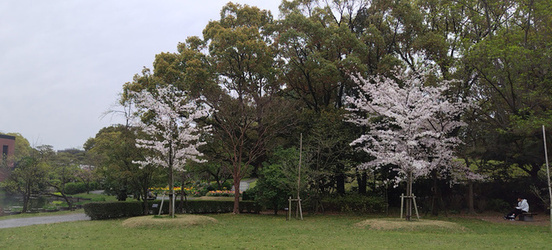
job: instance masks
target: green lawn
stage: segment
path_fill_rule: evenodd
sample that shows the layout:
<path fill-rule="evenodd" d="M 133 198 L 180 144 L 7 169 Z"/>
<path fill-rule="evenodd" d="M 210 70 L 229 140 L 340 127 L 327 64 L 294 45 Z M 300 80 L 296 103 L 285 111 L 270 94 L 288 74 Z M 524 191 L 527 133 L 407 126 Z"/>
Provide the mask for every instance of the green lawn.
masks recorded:
<path fill-rule="evenodd" d="M 14 215 L 12 215 L 0 216 L 0 224 L 2 220 L 14 219 L 21 218 L 35 217 L 44 216 L 56 216 L 63 215 L 80 213 L 84 213 L 84 209 L 77 209 L 73 211 L 63 211 L 51 212 L 31 213 L 25 213 Z"/>
<path fill-rule="evenodd" d="M 323 215 L 306 216 L 304 221 L 294 220 L 286 221 L 284 216 L 258 215 L 245 214 L 241 215 L 222 214 L 210 216 L 218 220 L 218 224 L 190 227 L 183 229 L 151 229 L 127 228 L 122 226 L 122 220 L 72 222 L 46 225 L 40 225 L 18 228 L 0 229 L 0 249 L 31 249 L 35 248 L 58 249 L 62 248 L 75 249 L 81 248 L 88 249 L 173 249 L 177 248 L 190 249 L 265 249 L 269 248 L 288 249 L 298 248 L 303 249 L 401 249 L 405 248 L 420 249 L 478 249 L 482 248 L 503 249 L 519 248 L 526 249 L 538 249 L 549 248 L 552 244 L 552 234 L 547 227 L 529 224 L 500 224 L 471 219 L 447 218 L 441 219 L 459 224 L 467 229 L 462 232 L 443 229 L 432 229 L 413 231 L 400 230 L 388 231 L 378 231 L 358 228 L 353 225 L 369 218 L 365 217 L 342 215 Z"/>

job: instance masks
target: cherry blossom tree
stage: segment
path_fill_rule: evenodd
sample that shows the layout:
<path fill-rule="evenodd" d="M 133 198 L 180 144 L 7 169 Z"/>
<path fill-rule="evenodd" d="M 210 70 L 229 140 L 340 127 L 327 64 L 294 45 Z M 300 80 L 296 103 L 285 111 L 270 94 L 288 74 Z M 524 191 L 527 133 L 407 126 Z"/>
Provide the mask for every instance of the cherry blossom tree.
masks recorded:
<path fill-rule="evenodd" d="M 362 164 L 359 168 L 368 168 L 389 165 L 397 166 L 402 178 L 407 177 L 407 196 L 412 196 L 412 181 L 417 177 L 428 174 L 434 170 L 446 171 L 451 168 L 460 166 L 453 163 L 455 146 L 459 145 L 462 141 L 453 132 L 465 124 L 459 118 L 467 106 L 465 103 L 449 101 L 443 93 L 447 90 L 448 82 L 441 82 L 439 86 L 425 86 L 426 77 L 412 73 L 403 73 L 397 72 L 393 79 L 382 76 L 376 76 L 366 79 L 359 76 L 356 80 L 362 91 L 358 98 L 347 97 L 352 113 L 348 120 L 356 125 L 366 127 L 368 131 L 350 144 L 364 151 L 373 157 L 372 161 Z M 406 219 L 410 220 L 411 200 L 407 199 Z"/>
<path fill-rule="evenodd" d="M 156 89 L 154 93 L 144 90 L 138 93 L 132 93 L 136 100 L 136 106 L 138 110 L 133 123 L 145 135 L 145 139 L 137 139 L 136 147 L 143 148 L 148 150 L 152 153 L 144 158 L 145 160 L 135 162 L 143 166 L 152 165 L 168 169 L 169 194 L 170 202 L 169 215 L 174 218 L 174 181 L 174 171 L 179 170 L 183 170 L 187 161 L 204 162 L 199 157 L 203 155 L 196 149 L 205 143 L 200 140 L 201 132 L 209 129 L 198 125 L 197 120 L 208 116 L 210 110 L 205 106 L 200 104 L 195 100 L 190 100 L 187 96 L 186 92 L 179 90 L 171 86 Z"/>

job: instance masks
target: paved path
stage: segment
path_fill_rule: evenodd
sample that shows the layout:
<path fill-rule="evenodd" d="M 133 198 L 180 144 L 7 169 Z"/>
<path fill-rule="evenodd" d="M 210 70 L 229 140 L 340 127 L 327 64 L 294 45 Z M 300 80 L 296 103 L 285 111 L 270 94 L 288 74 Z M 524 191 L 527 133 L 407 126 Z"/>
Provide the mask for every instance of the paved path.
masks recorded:
<path fill-rule="evenodd" d="M 27 226 L 31 225 L 40 224 L 46 224 L 62 222 L 90 220 L 90 218 L 83 213 L 81 214 L 74 214 L 54 216 L 44 216 L 23 218 L 0 220 L 0 228 L 7 228 Z"/>

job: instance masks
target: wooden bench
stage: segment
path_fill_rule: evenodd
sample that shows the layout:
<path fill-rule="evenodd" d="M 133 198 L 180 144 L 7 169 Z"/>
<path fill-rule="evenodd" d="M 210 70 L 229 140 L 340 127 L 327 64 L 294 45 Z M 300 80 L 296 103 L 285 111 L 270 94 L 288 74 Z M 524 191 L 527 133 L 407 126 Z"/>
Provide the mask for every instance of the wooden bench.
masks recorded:
<path fill-rule="evenodd" d="M 523 213 L 519 215 L 519 220 L 522 221 L 526 221 L 528 222 L 533 221 L 533 216 L 535 216 L 538 214 L 536 213 Z"/>

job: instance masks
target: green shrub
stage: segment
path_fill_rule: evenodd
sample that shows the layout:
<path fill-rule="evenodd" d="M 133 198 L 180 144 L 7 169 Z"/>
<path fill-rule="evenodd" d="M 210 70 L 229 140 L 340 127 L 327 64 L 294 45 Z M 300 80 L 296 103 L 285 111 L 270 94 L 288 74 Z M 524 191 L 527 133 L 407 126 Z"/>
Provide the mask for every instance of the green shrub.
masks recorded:
<path fill-rule="evenodd" d="M 229 213 L 233 211 L 234 202 L 232 201 L 203 200 L 190 200 L 184 203 L 184 213 L 193 214 L 221 213 Z M 251 201 L 240 201 L 240 212 L 256 213 L 260 212 L 260 207 L 257 206 L 255 202 Z M 166 200 L 163 205 L 163 213 L 168 213 L 168 204 L 169 204 Z M 155 203 L 159 204 L 157 209 L 154 209 L 154 213 L 158 213 L 160 205 L 160 201 L 155 201 Z M 175 207 L 179 207 L 180 201 L 176 201 Z M 152 207 L 150 204 L 150 208 Z"/>
<path fill-rule="evenodd" d="M 490 210 L 498 212 L 505 212 L 509 210 L 510 209 L 510 205 L 508 203 L 501 199 L 490 199 L 487 203 L 487 209 Z"/>
<path fill-rule="evenodd" d="M 290 195 L 291 191 L 289 187 L 291 186 L 290 180 L 287 176 L 281 164 L 274 164 L 272 165 L 265 165 L 260 172 L 260 176 L 254 189 L 255 191 L 255 200 L 264 207 L 273 209 L 275 213 L 280 209 L 286 207 L 288 203 L 288 198 Z"/>
<path fill-rule="evenodd" d="M 250 187 L 250 188 L 242 192 L 242 200 L 254 200 L 255 198 L 256 191 L 255 187 Z"/>
<path fill-rule="evenodd" d="M 67 183 L 65 186 L 65 193 L 70 195 L 75 194 L 86 192 L 86 186 L 84 183 L 80 182 L 77 182 L 73 183 Z"/>
<path fill-rule="evenodd" d="M 240 201 L 240 212 L 255 213 L 259 213 L 261 209 L 261 207 L 257 202 L 253 201 Z"/>
<path fill-rule="evenodd" d="M 85 213 L 93 220 L 113 219 L 115 218 L 130 217 L 143 215 L 143 211 L 142 202 L 138 201 L 133 201 L 131 202 L 98 202 L 88 203 L 84 205 Z M 220 201 L 190 200 L 184 203 L 184 213 L 193 214 L 222 213 L 228 213 L 233 211 L 233 201 Z M 154 214 L 159 214 L 159 208 L 163 210 L 162 214 L 168 214 L 169 208 L 169 202 L 164 200 L 162 208 L 161 207 L 161 201 L 159 200 L 148 203 L 149 210 Z M 240 212 L 258 213 L 260 211 L 260 207 L 253 201 L 240 201 Z M 176 201 L 175 207 L 178 208 L 180 201 Z M 154 208 L 154 204 L 158 205 Z"/>
<path fill-rule="evenodd" d="M 327 198 L 322 200 L 322 205 L 326 211 L 347 212 L 358 213 L 362 214 L 369 213 L 375 213 L 384 211 L 386 206 L 383 198 L 379 197 L 364 196 L 354 194 L 356 195 L 350 195 Z"/>
<path fill-rule="evenodd" d="M 228 213 L 233 211 L 233 201 L 215 201 L 197 200 L 188 201 L 184 207 L 185 213 L 195 214 L 216 213 Z"/>
<path fill-rule="evenodd" d="M 93 220 L 98 220 L 128 217 L 138 216 L 143 214 L 142 202 L 133 201 L 135 202 L 98 202 L 88 203 L 84 205 L 84 209 L 86 214 Z"/>

